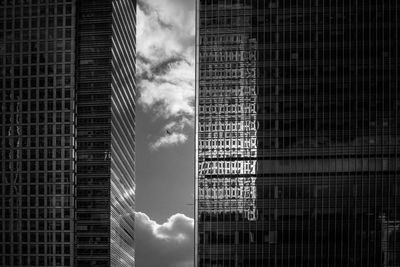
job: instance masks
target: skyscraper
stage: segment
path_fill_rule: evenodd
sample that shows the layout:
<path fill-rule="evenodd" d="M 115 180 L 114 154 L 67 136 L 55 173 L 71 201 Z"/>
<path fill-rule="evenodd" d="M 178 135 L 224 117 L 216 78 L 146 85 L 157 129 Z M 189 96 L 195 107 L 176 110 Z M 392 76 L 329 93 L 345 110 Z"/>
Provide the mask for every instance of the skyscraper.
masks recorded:
<path fill-rule="evenodd" d="M 316 266 L 400 266 L 400 146 L 399 27 L 400 3 L 389 0 L 329 0 L 198 0 L 197 5 L 196 171 L 196 266 Z"/>
<path fill-rule="evenodd" d="M 134 218 L 133 214 L 135 190 L 134 162 L 135 130 L 135 48 L 136 0 L 18 0 L 8 1 L 0 0 L 0 52 L 1 150 L 1 175 L 0 266 L 134 266 Z"/>

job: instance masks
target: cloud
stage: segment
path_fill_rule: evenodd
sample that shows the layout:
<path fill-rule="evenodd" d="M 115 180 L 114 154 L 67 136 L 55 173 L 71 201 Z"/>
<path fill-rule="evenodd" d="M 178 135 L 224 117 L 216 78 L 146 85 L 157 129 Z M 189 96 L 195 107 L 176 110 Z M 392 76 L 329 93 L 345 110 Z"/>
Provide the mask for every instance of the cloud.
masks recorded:
<path fill-rule="evenodd" d="M 139 102 L 147 110 L 151 109 L 158 117 L 162 117 L 166 119 L 173 117 L 193 115 L 193 107 L 191 103 L 192 94 L 191 89 L 191 85 L 186 81 L 174 81 L 166 78 L 162 80 L 158 78 L 154 80 L 143 80 L 139 83 L 147 89 L 142 91 Z M 173 71 L 179 72 L 179 70 L 175 70 Z"/>
<path fill-rule="evenodd" d="M 183 117 L 179 120 L 172 121 L 164 126 L 164 130 L 167 131 L 180 131 L 184 129 L 186 125 L 191 126 L 193 126 L 193 121 L 188 119 L 184 117 Z"/>
<path fill-rule="evenodd" d="M 186 134 L 173 132 L 174 133 L 165 133 L 167 134 L 163 136 L 158 139 L 153 143 L 152 142 L 151 147 L 153 150 L 157 150 L 161 147 L 171 146 L 173 145 L 185 143 L 187 140 L 187 136 L 185 135 Z"/>
<path fill-rule="evenodd" d="M 193 121 L 194 108 L 195 66 L 195 20 L 194 1 L 186 0 L 139 0 L 138 7 L 137 41 L 137 66 L 137 82 L 139 90 L 139 96 L 138 103 L 143 107 L 145 111 L 154 114 L 157 119 L 180 122 L 183 118 Z M 173 138 L 164 136 L 164 140 Z"/>
<path fill-rule="evenodd" d="M 136 249 L 136 266 L 157 267 L 161 266 L 170 267 L 193 267 L 193 242 L 194 220 L 182 214 L 178 213 L 170 217 L 166 222 L 159 224 L 155 221 L 150 219 L 145 213 L 140 212 L 136 212 L 135 221 Z"/>

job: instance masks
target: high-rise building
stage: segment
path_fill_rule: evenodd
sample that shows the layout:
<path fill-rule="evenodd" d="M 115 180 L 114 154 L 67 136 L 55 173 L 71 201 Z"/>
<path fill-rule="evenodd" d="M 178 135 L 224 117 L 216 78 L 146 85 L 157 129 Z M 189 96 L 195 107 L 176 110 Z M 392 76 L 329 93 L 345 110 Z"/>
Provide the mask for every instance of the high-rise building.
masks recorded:
<path fill-rule="evenodd" d="M 136 96 L 135 73 L 135 48 L 136 0 L 0 0 L 0 100 L 1 104 L 0 127 L 1 136 L 0 231 L 0 266 L 68 266 L 85 267 L 134 266 L 134 240 L 135 152 L 135 100 Z"/>
<path fill-rule="evenodd" d="M 378 267 L 400 266 L 400 114 L 399 59 L 400 2 L 390 0 L 197 0 L 196 176 L 195 266 L 255 266 L 309 267 L 330 266 Z"/>

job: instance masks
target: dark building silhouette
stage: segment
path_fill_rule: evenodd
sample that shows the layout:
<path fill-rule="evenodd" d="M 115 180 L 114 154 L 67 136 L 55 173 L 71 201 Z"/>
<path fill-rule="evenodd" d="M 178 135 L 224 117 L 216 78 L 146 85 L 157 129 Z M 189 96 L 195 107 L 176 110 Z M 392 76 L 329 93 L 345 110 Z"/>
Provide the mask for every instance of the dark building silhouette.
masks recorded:
<path fill-rule="evenodd" d="M 72 266 L 83 267 L 134 266 L 134 250 L 135 142 L 135 110 L 136 86 L 134 81 L 136 55 L 135 48 L 136 0 L 0 0 L 0 100 L 1 104 L 0 127 L 1 134 L 0 235 L 0 266 Z"/>
<path fill-rule="evenodd" d="M 299 267 L 340 266 L 379 267 L 400 266 L 400 137 L 399 28 L 400 2 L 389 0 L 303 0 L 198 0 L 197 5 L 197 26 L 196 157 L 196 266 L 272 266 Z"/>

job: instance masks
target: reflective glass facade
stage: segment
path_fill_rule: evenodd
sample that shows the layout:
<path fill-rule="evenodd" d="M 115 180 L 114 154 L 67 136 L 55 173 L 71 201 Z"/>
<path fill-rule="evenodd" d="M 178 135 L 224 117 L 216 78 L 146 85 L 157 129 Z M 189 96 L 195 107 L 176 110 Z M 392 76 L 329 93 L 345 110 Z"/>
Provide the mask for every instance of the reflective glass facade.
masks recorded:
<path fill-rule="evenodd" d="M 113 25 L 112 30 L 113 34 L 112 39 L 113 44 L 112 51 L 112 80 L 111 113 L 112 117 L 111 122 L 111 190 L 110 194 L 111 208 L 110 215 L 111 221 L 110 225 L 111 237 L 111 266 L 116 267 L 135 266 L 134 235 L 134 217 L 133 210 L 135 204 L 135 115 L 136 83 L 135 79 L 136 45 L 136 29 L 135 25 L 136 11 L 136 1 L 126 0 L 113 1 Z"/>
<path fill-rule="evenodd" d="M 400 133 L 399 44 L 398 40 L 400 5 L 397 1 L 291 0 L 198 0 L 197 5 L 197 30 L 196 151 L 196 266 L 400 266 Z"/>
<path fill-rule="evenodd" d="M 0 67 L 1 139 L 1 161 L 0 266 L 134 266 L 134 203 L 135 189 L 134 164 L 135 74 L 135 50 L 136 0 L 95 1 L 91 0 L 24 0 L 6 1 L 0 0 Z"/>
<path fill-rule="evenodd" d="M 75 106 L 74 102 L 75 90 L 74 82 L 75 58 L 74 40 L 75 26 L 74 3 L 70 0 L 49 3 L 45 1 L 0 1 L 0 51 L 1 155 L 1 171 L 0 266 L 72 266 L 74 246 L 74 192 L 75 168 L 74 145 L 75 139 L 74 112 Z"/>

